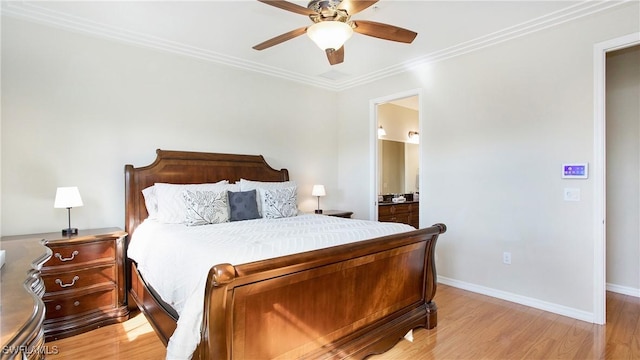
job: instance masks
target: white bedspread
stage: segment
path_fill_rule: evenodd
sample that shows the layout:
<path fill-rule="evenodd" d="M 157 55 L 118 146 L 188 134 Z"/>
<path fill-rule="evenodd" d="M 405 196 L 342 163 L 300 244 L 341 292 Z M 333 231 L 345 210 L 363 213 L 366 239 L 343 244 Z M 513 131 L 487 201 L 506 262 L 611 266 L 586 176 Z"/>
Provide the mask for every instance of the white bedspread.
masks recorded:
<path fill-rule="evenodd" d="M 128 249 L 128 257 L 137 262 L 138 269 L 147 282 L 157 291 L 164 301 L 172 305 L 179 315 L 177 327 L 169 342 L 167 349 L 167 359 L 189 359 L 199 343 L 202 320 L 205 284 L 209 269 L 216 264 L 227 263 L 235 265 L 329 247 L 392 234 L 414 230 L 412 226 L 395 223 L 383 223 L 310 214 L 281 219 L 260 219 L 190 227 L 180 224 L 162 224 L 152 220 L 146 220 L 136 228 Z"/>

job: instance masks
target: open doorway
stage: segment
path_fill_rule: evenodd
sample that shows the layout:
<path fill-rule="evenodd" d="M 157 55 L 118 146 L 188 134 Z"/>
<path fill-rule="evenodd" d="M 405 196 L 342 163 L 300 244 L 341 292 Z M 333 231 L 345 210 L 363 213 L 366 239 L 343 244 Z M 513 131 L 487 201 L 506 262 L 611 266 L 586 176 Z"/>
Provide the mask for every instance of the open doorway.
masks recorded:
<path fill-rule="evenodd" d="M 607 216 L 606 229 L 606 287 L 608 291 L 640 297 L 640 44 L 606 53 L 606 90 L 605 99 L 606 153 L 605 157 L 606 167 L 606 212 Z"/>
<path fill-rule="evenodd" d="M 419 192 L 421 185 L 421 152 L 420 134 L 422 125 L 421 116 L 421 93 L 419 89 L 372 100 L 370 109 L 371 125 L 371 158 L 372 170 L 370 219 L 374 220 L 402 222 L 418 228 L 420 224 Z"/>
<path fill-rule="evenodd" d="M 640 45 L 640 32 L 594 45 L 594 100 L 595 104 L 594 111 L 595 124 L 594 129 L 595 150 L 594 163 L 594 190 L 595 208 L 594 229 L 595 233 L 594 246 L 594 323 L 605 324 L 606 320 L 606 301 L 607 273 L 606 268 L 607 260 L 607 204 L 607 143 L 606 139 L 607 127 L 607 113 L 606 109 L 607 99 L 607 66 L 607 54 L 620 50 Z M 616 174 L 621 177 L 625 174 Z M 640 269 L 635 270 L 640 273 Z"/>

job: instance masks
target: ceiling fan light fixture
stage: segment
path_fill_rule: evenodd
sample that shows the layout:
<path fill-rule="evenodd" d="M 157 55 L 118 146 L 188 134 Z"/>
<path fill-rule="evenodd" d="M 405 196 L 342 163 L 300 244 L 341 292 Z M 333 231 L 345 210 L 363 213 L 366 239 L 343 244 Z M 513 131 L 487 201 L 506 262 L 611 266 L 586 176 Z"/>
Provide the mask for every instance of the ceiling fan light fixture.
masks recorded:
<path fill-rule="evenodd" d="M 353 30 L 351 26 L 343 22 L 337 21 L 321 21 L 310 26 L 307 30 L 307 34 L 316 45 L 324 51 L 329 49 L 339 50 L 344 44 L 353 34 Z"/>

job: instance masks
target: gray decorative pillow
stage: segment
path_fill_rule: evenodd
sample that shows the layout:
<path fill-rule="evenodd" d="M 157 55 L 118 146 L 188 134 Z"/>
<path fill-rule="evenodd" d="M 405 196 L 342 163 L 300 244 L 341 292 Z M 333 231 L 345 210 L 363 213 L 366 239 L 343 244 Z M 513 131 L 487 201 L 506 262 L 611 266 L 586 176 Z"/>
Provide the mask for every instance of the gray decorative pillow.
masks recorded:
<path fill-rule="evenodd" d="M 271 219 L 297 216 L 296 193 L 296 187 L 288 187 L 286 188 L 269 190 L 265 189 L 259 189 L 262 200 L 262 211 L 264 219 L 265 218 Z"/>
<path fill-rule="evenodd" d="M 185 224 L 189 226 L 205 225 L 210 224 L 223 223 L 229 221 L 229 216 L 227 195 L 227 191 L 196 191 L 184 190 L 183 195 L 186 209 L 185 220 Z"/>
<path fill-rule="evenodd" d="M 260 218 L 257 205 L 256 197 L 256 190 L 237 192 L 228 192 L 228 197 L 230 209 L 230 221 L 237 221 L 255 219 Z"/>
<path fill-rule="evenodd" d="M 256 181 L 243 179 L 241 178 L 239 182 L 240 187 L 240 191 L 247 191 L 255 189 L 258 190 L 257 197 L 257 201 L 258 211 L 261 217 L 264 217 L 262 210 L 263 198 L 262 200 L 261 194 L 262 192 L 258 189 L 267 189 L 269 190 L 286 188 L 291 187 L 296 187 L 295 181 L 272 182 Z M 238 184 L 238 182 L 235 183 Z"/>

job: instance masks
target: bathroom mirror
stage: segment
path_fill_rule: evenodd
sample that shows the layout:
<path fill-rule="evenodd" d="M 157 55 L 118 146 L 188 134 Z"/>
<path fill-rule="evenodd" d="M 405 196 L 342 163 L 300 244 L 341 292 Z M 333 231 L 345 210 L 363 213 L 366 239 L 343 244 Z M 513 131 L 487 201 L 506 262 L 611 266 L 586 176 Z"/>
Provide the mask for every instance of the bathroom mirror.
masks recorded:
<path fill-rule="evenodd" d="M 378 195 L 396 194 L 405 194 L 418 192 L 419 155 L 419 145 L 414 143 L 386 140 L 379 140 L 378 147 L 379 154 L 378 158 L 379 178 L 378 185 L 379 183 Z"/>

